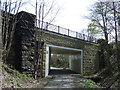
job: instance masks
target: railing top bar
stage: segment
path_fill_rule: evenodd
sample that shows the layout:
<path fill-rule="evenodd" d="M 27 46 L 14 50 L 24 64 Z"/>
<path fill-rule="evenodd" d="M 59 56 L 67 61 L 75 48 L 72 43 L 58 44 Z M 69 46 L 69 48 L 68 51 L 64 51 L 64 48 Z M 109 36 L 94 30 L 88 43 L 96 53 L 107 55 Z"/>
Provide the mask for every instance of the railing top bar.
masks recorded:
<path fill-rule="evenodd" d="M 48 22 L 42 21 L 40 19 L 40 22 L 46 23 L 50 25 L 52 25 L 58 27 L 58 25 L 55 25 Z M 36 20 L 39 21 L 39 19 Z"/>
<path fill-rule="evenodd" d="M 68 29 L 60 26 L 58 27 L 62 29 L 68 30 Z M 69 29 L 69 30 L 70 30 L 71 29 Z"/>
<path fill-rule="evenodd" d="M 97 38 L 88 36 L 79 32 L 68 29 L 60 26 L 49 23 L 44 21 L 40 21 L 41 22 L 46 23 L 47 26 L 52 25 L 54 27 L 59 27 L 60 30 L 64 30 L 62 29 L 69 31 L 67 32 L 72 32 L 76 33 L 76 38 L 81 39 L 79 35 L 81 35 L 83 39 L 83 40 L 92 41 L 90 42 L 95 42 L 96 44 Z M 61 34 L 63 33 L 57 32 Z M 70 36 L 69 33 L 68 36 Z M 54 30 L 53 32 L 55 32 Z M 72 37 L 74 37 L 73 35 Z M 39 21 L 38 19 L 37 20 Z M 44 27 L 43 26 L 43 28 L 44 28 Z"/>

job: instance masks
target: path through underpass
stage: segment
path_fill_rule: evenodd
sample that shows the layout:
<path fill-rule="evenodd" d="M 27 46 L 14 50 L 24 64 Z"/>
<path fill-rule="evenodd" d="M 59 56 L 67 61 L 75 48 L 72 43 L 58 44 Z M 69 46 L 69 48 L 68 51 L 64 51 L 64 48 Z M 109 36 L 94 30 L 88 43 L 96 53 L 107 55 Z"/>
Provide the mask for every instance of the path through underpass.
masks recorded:
<path fill-rule="evenodd" d="M 53 79 L 48 82 L 45 86 L 44 88 L 79 88 L 80 87 L 80 83 L 82 83 L 84 79 L 84 78 L 79 75 L 81 74 L 63 74 L 65 75 L 62 74 L 60 75 L 52 75 L 52 77 Z M 48 77 L 49 77 L 49 76 L 48 75 Z"/>

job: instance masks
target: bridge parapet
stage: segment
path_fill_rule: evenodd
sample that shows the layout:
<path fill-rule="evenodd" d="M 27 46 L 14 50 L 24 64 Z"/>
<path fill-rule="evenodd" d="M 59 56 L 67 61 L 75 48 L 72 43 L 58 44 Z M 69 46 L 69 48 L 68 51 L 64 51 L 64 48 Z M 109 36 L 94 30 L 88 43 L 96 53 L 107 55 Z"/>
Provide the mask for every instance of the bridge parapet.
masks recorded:
<path fill-rule="evenodd" d="M 97 43 L 97 39 L 94 37 L 88 36 L 84 34 L 74 31 L 72 31 L 72 30 L 61 27 L 47 22 L 41 21 L 37 19 L 36 22 L 37 20 L 36 26 L 37 28 L 41 28 L 42 30 L 46 30 L 60 34 L 68 36 L 79 39 L 91 42 L 93 42 Z M 39 25 L 40 24 L 42 25 Z M 41 26 L 43 27 L 40 27 Z"/>

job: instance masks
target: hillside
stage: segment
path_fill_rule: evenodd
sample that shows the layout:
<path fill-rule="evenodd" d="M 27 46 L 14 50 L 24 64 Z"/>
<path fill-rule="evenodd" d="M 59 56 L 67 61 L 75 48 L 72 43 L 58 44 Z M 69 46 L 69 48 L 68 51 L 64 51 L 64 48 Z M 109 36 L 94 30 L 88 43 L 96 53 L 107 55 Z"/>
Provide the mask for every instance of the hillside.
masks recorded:
<path fill-rule="evenodd" d="M 2 86 L 2 88 L 34 88 L 39 84 L 41 88 L 44 83 L 41 83 L 36 80 L 33 78 L 29 77 L 24 74 L 18 72 L 18 71 L 10 69 L 11 68 L 7 67 L 7 65 L 1 63 L 3 62 L 0 62 L 0 68 L 2 65 L 2 73 L 0 73 L 0 77 L 2 80 L 2 84 L 1 82 L 2 85 L 0 87 Z"/>
<path fill-rule="evenodd" d="M 46 78 L 36 80 L 33 78 L 29 77 L 24 74 L 18 72 L 18 71 L 10 69 L 7 65 L 3 64 L 2 63 L 1 61 L 0 63 L 0 67 L 2 67 L 2 73 L 0 73 L 0 77 L 2 80 L 0 87 L 5 88 L 43 88 L 47 86 L 47 84 L 50 84 L 48 83 L 55 80 L 53 79 L 57 76 L 53 76 L 51 75 Z M 83 81 L 80 83 L 78 83 L 77 87 L 80 86 L 78 87 L 87 88 L 93 88 L 95 87 L 93 86 L 98 87 L 94 82 L 89 79 L 82 78 L 76 77 L 78 78 Z M 64 84 L 66 82 L 65 80 Z M 74 83 L 73 81 L 72 83 Z"/>

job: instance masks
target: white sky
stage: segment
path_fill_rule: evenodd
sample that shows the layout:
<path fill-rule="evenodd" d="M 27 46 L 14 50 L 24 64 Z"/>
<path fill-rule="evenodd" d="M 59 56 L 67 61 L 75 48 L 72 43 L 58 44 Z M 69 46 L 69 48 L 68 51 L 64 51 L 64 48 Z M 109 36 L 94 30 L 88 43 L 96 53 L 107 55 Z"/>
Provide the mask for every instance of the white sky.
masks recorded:
<path fill-rule="evenodd" d="M 65 8 L 61 11 L 63 11 L 62 13 L 57 19 L 55 23 L 56 24 L 66 28 L 71 29 L 71 30 L 80 32 L 81 30 L 86 28 L 89 22 L 84 16 L 90 15 L 89 14 L 89 10 L 92 4 L 96 2 L 94 1 L 98 1 L 96 0 L 57 0 L 59 4 L 62 4 L 60 5 L 64 4 L 63 8 L 64 7 Z"/>
<path fill-rule="evenodd" d="M 86 17 L 83 17 L 89 15 L 89 9 L 90 9 L 92 4 L 96 2 L 94 1 L 98 1 L 96 0 L 55 0 L 58 7 L 61 8 L 60 13 L 59 13 L 57 18 L 56 18 L 55 22 L 52 22 L 52 24 L 58 25 L 60 26 L 71 30 L 80 32 L 83 29 L 87 28 L 87 26 L 89 22 L 90 21 L 84 18 Z M 30 4 L 24 5 L 23 8 L 20 9 L 23 10 L 23 9 L 28 12 L 33 13 L 35 13 L 35 9 Z M 35 1 L 37 0 L 21 0 L 27 2 L 32 2 L 32 3 L 35 7 Z M 53 1 L 51 0 L 46 0 L 49 1 Z M 13 1 L 15 0 L 11 0 Z"/>
<path fill-rule="evenodd" d="M 55 0 L 55 1 L 58 6 L 58 8 L 61 8 L 57 18 L 56 18 L 55 22 L 52 22 L 53 24 L 58 25 L 60 26 L 71 30 L 80 32 L 82 29 L 86 29 L 89 22 L 90 21 L 84 18 L 86 17 L 83 17 L 89 15 L 89 9 L 90 9 L 92 4 L 96 2 L 98 0 Z M 31 6 L 29 5 L 26 6 L 26 11 L 33 13 L 36 11 L 32 10 Z M 33 2 L 32 4 L 34 5 L 36 0 L 28 0 L 29 1 Z M 26 0 L 24 0 L 26 1 L 28 1 Z"/>

